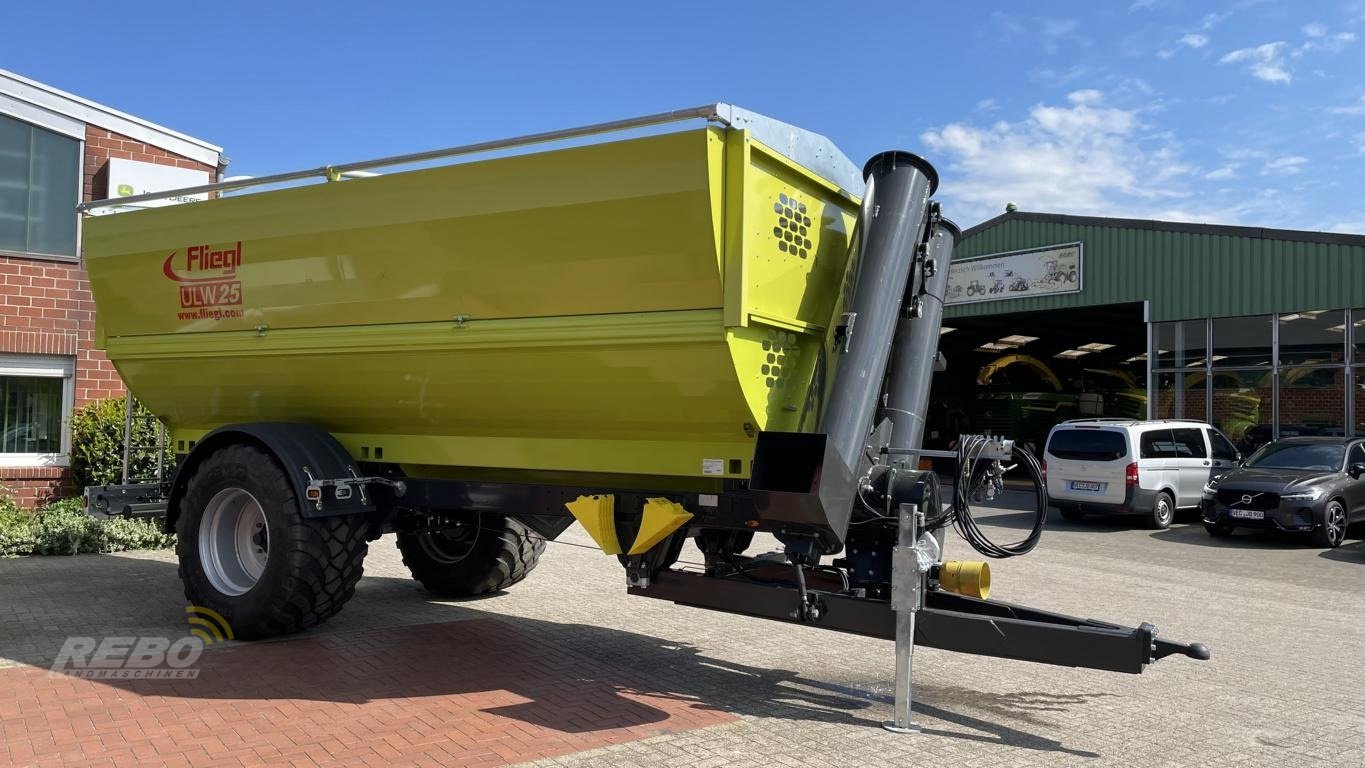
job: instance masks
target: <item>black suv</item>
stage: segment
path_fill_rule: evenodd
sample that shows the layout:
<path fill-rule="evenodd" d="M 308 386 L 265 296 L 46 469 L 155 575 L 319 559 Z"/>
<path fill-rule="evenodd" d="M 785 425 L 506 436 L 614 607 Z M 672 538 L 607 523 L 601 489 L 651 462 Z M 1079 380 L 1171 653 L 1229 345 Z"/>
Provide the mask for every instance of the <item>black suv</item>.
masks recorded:
<path fill-rule="evenodd" d="M 1365 519 L 1365 441 L 1360 438 L 1326 437 L 1292 437 L 1271 442 L 1262 447 L 1238 468 L 1210 481 L 1205 487 L 1201 504 L 1205 527 L 1212 536 L 1228 536 L 1238 527 L 1270 528 L 1311 534 L 1316 544 L 1330 549 L 1343 543 L 1348 525 Z"/>

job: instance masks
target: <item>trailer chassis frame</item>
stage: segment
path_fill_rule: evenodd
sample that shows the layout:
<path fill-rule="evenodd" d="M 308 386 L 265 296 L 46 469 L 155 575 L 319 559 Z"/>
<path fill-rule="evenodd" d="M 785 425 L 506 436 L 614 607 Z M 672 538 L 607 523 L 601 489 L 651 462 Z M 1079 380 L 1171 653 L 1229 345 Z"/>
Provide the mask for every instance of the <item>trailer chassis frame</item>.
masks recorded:
<path fill-rule="evenodd" d="M 1136 628 L 1064 615 L 999 601 L 987 601 L 936 590 L 927 591 L 913 631 L 915 645 L 993 657 L 1063 666 L 1136 674 L 1158 659 L 1177 654 L 1201 660 L 1209 659 L 1209 650 L 1201 643 L 1184 644 L 1159 637 L 1157 628 L 1148 622 Z M 670 601 L 676 604 L 809 626 L 887 640 L 896 640 L 896 614 L 890 602 L 810 589 L 823 605 L 820 617 L 810 622 L 791 618 L 791 609 L 801 601 L 796 587 L 760 583 L 739 577 L 720 578 L 676 569 L 660 571 L 648 588 L 628 587 L 628 594 Z"/>

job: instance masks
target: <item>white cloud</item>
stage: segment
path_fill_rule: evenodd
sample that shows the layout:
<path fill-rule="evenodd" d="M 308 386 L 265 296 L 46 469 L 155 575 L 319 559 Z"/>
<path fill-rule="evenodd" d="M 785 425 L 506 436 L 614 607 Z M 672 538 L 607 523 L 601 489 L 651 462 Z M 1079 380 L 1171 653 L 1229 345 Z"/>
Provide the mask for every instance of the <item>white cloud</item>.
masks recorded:
<path fill-rule="evenodd" d="M 1161 220 L 1235 225 L 1288 226 L 1301 222 L 1286 214 L 1285 201 L 1276 190 L 1267 189 L 1253 194 L 1238 194 L 1234 202 L 1210 205 L 1206 203 L 1194 208 L 1173 207 L 1152 209 L 1143 213 L 1143 217 Z"/>
<path fill-rule="evenodd" d="M 1342 32 L 1329 34 L 1326 28 L 1319 25 L 1310 25 L 1303 30 L 1311 38 L 1292 51 L 1292 56 L 1299 57 L 1307 53 L 1320 51 L 1328 53 L 1339 53 L 1358 39 L 1354 32 Z M 1310 34 L 1310 27 L 1314 32 L 1319 34 Z"/>
<path fill-rule="evenodd" d="M 952 181 L 944 184 L 945 195 L 961 219 L 984 218 L 1001 210 L 1006 201 L 1013 201 L 1026 209 L 1105 215 L 1134 214 L 1152 210 L 1153 201 L 1182 195 L 1165 183 L 1191 171 L 1179 161 L 1178 154 L 1168 143 L 1154 147 L 1154 137 L 1143 135 L 1136 111 L 1106 106 L 1101 91 L 1086 89 L 1071 92 L 1065 105 L 1034 105 L 1026 118 L 1016 122 L 999 121 L 990 126 L 954 123 L 925 132 L 921 137 L 928 147 L 949 162 L 943 168 Z"/>
<path fill-rule="evenodd" d="M 1040 31 L 1045 37 L 1054 38 L 1060 38 L 1072 34 L 1079 26 L 1079 21 L 1075 19 L 1042 19 L 1040 22 Z"/>
<path fill-rule="evenodd" d="M 1136 0 L 1129 6 L 1128 11 L 1131 13 L 1140 10 L 1150 8 L 1156 4 L 1156 0 Z"/>
<path fill-rule="evenodd" d="M 1141 78 L 1134 77 L 1132 78 L 1127 78 L 1120 82 L 1116 90 L 1120 93 L 1135 93 L 1144 96 L 1149 96 L 1153 94 L 1155 90 L 1147 81 Z"/>
<path fill-rule="evenodd" d="M 1023 22 L 1013 15 L 1000 11 L 996 11 L 991 14 L 991 21 L 999 32 L 1002 39 L 1008 40 L 1025 34 L 1027 29 Z"/>
<path fill-rule="evenodd" d="M 1211 29 L 1221 23 L 1232 15 L 1232 11 L 1221 13 L 1208 13 L 1201 22 L 1200 29 L 1206 31 Z"/>
<path fill-rule="evenodd" d="M 1210 38 L 1206 35 L 1197 33 L 1189 33 L 1181 37 L 1178 42 L 1191 48 L 1201 48 L 1208 44 Z"/>
<path fill-rule="evenodd" d="M 998 111 L 1000 107 L 997 100 L 993 98 L 988 98 L 977 101 L 974 107 L 974 111 L 984 113 L 988 113 Z"/>
<path fill-rule="evenodd" d="M 1095 89 L 1081 89 L 1069 93 L 1067 97 L 1072 104 L 1081 105 L 1096 105 L 1103 101 L 1103 94 L 1099 91 Z"/>
<path fill-rule="evenodd" d="M 1202 178 L 1212 181 L 1218 181 L 1234 179 L 1238 176 L 1237 171 L 1241 164 L 1234 163 L 1222 166 L 1215 170 L 1205 174 Z"/>
<path fill-rule="evenodd" d="M 1196 170 L 1193 166 L 1180 162 L 1178 151 L 1173 147 L 1168 145 L 1151 152 L 1148 159 L 1155 169 L 1155 173 L 1151 178 L 1152 182 L 1162 184 L 1187 175 Z M 1172 136 L 1166 135 L 1167 140 L 1175 140 Z"/>
<path fill-rule="evenodd" d="M 1332 107 L 1327 110 L 1330 114 L 1343 115 L 1365 115 L 1365 96 L 1362 96 L 1356 103 L 1348 106 L 1336 107 Z"/>
<path fill-rule="evenodd" d="M 1163 60 L 1168 60 L 1175 55 L 1175 51 L 1171 49 L 1162 49 L 1157 51 L 1157 57 Z"/>
<path fill-rule="evenodd" d="M 1354 139 L 1358 152 L 1363 155 L 1365 155 L 1365 132 L 1357 133 Z"/>
<path fill-rule="evenodd" d="M 1074 65 L 1063 71 L 1047 68 L 1034 70 L 1029 73 L 1030 79 L 1037 83 L 1044 85 L 1050 88 L 1061 88 L 1091 76 L 1091 71 L 1086 67 L 1079 65 Z"/>
<path fill-rule="evenodd" d="M 1312 38 L 1320 38 L 1325 36 L 1328 30 L 1323 24 L 1316 22 L 1312 22 L 1302 27 L 1302 31 L 1305 36 Z"/>
<path fill-rule="evenodd" d="M 1220 63 L 1245 63 L 1254 77 L 1267 82 L 1289 84 L 1293 80 L 1290 72 L 1286 69 L 1283 55 L 1284 41 L 1277 41 L 1253 47 L 1236 50 L 1225 55 L 1220 59 Z"/>
<path fill-rule="evenodd" d="M 1038 20 L 1038 29 L 1044 51 L 1050 54 L 1056 53 L 1060 48 L 1063 42 L 1074 37 L 1076 31 L 1080 25 L 1079 21 L 1075 19 L 1045 19 Z"/>
<path fill-rule="evenodd" d="M 1281 175 L 1291 175 L 1300 173 L 1303 166 L 1309 161 L 1306 157 L 1294 155 L 1280 157 L 1267 161 L 1263 166 L 1261 171 L 1262 175 L 1276 174 Z"/>

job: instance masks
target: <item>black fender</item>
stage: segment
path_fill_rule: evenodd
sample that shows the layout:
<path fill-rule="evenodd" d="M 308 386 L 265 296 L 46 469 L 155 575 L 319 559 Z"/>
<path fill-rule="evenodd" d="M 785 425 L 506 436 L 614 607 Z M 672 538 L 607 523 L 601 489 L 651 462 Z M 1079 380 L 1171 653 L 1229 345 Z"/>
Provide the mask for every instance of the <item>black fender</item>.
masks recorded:
<path fill-rule="evenodd" d="M 310 501 L 305 492 L 312 480 L 349 478 L 360 473 L 349 453 L 328 431 L 311 424 L 283 422 L 258 422 L 227 425 L 213 430 L 197 441 L 188 455 L 179 462 L 168 499 L 165 530 L 174 531 L 180 512 L 180 505 L 190 477 L 205 459 L 224 446 L 244 444 L 253 445 L 273 456 L 284 470 L 291 483 L 303 518 L 316 518 L 373 512 L 377 507 L 358 492 L 345 499 L 337 499 L 333 487 L 322 487 L 322 499 Z"/>

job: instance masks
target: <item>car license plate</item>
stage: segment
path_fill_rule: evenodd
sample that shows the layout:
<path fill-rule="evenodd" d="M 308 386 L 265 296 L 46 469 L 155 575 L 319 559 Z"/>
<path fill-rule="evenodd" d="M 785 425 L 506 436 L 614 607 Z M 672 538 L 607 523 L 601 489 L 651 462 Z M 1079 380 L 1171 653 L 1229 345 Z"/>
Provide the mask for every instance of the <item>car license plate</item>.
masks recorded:
<path fill-rule="evenodd" d="M 1098 482 L 1084 481 L 1072 481 L 1071 486 L 1072 490 L 1097 492 L 1102 490 L 1102 484 Z"/>
<path fill-rule="evenodd" d="M 1255 520 L 1264 520 L 1264 511 L 1260 510 L 1252 510 L 1228 508 L 1228 516 L 1233 518 Z"/>

